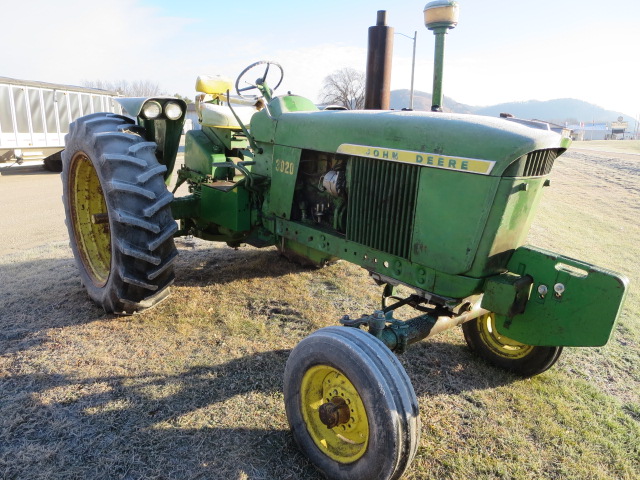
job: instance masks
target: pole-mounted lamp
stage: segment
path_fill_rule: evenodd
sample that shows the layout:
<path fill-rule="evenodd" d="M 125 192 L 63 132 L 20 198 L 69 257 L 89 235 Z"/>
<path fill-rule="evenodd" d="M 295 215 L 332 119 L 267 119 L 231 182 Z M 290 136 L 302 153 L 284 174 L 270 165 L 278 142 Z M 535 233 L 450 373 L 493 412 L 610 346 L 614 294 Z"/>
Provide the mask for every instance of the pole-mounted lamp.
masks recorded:
<path fill-rule="evenodd" d="M 458 2 L 450 0 L 435 0 L 427 4 L 424 9 L 424 14 L 425 26 L 434 33 L 436 40 L 435 44 L 434 65 L 432 103 L 432 111 L 441 111 L 443 100 L 442 88 L 443 76 L 444 42 L 445 36 L 449 29 L 453 29 L 458 24 L 459 10 Z"/>

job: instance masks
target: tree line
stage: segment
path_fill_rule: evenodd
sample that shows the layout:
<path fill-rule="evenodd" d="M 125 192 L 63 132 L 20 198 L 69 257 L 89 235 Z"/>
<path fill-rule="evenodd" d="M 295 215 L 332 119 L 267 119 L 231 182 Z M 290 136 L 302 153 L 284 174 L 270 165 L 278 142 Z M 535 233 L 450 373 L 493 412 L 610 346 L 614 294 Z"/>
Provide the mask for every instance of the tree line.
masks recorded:
<path fill-rule="evenodd" d="M 324 78 L 320 95 L 320 102 L 324 105 L 340 106 L 352 110 L 364 109 L 365 74 L 355 69 L 348 67 L 334 72 Z M 150 80 L 128 80 L 123 79 L 114 81 L 102 80 L 86 80 L 82 82 L 82 86 L 112 91 L 127 97 L 149 97 L 167 94 L 158 83 Z M 182 99 L 189 103 L 193 103 L 192 99 L 176 94 L 170 95 Z"/>

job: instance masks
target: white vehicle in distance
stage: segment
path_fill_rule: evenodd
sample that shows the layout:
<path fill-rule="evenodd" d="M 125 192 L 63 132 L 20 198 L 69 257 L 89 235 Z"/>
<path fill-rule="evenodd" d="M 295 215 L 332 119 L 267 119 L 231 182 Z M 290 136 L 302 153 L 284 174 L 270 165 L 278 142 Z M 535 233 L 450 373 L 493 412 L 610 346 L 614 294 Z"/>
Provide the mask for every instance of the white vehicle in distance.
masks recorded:
<path fill-rule="evenodd" d="M 0 166 L 21 164 L 25 161 L 43 160 L 46 169 L 60 172 L 62 167 L 60 152 L 65 148 L 64 138 L 69 128 L 69 124 L 79 117 L 98 112 L 111 112 L 121 114 L 123 109 L 113 98 L 119 96 L 117 92 L 92 88 L 55 84 L 36 81 L 29 81 L 0 77 Z"/>

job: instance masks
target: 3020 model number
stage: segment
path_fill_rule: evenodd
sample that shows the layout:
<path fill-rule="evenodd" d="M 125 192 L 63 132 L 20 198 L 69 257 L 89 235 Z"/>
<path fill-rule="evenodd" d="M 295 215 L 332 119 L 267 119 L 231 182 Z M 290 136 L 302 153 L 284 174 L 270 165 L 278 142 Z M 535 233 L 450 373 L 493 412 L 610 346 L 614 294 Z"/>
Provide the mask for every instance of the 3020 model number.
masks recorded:
<path fill-rule="evenodd" d="M 276 159 L 276 171 L 279 172 L 290 175 L 294 175 L 295 167 L 294 163 L 293 162 Z"/>

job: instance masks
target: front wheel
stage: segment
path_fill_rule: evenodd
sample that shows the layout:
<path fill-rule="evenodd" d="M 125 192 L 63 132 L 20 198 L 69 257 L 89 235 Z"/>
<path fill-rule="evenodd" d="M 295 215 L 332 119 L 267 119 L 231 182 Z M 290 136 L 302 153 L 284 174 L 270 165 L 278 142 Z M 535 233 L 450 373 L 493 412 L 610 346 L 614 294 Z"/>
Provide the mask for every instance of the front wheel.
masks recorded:
<path fill-rule="evenodd" d="M 489 313 L 461 325 L 467 345 L 474 353 L 496 366 L 524 377 L 530 377 L 541 373 L 553 366 L 558 359 L 562 351 L 562 347 L 554 346 L 536 346 L 524 344 L 499 334 L 495 325 L 495 317 L 494 313 Z"/>
<path fill-rule="evenodd" d="M 285 369 L 284 392 L 286 411 L 293 435 L 299 447 L 316 467 L 330 479 L 378 479 L 383 480 L 400 478 L 413 459 L 419 442 L 420 425 L 417 400 L 406 372 L 395 356 L 381 341 L 364 331 L 347 327 L 328 327 L 317 331 L 300 342 L 291 352 Z"/>
<path fill-rule="evenodd" d="M 71 124 L 63 156 L 63 199 L 71 246 L 82 281 L 91 299 L 109 313 L 128 314 L 153 306 L 168 295 L 169 287 L 174 281 L 173 262 L 177 254 L 173 239 L 177 226 L 171 215 L 170 206 L 173 196 L 166 188 L 163 175 L 167 168 L 157 162 L 155 155 L 156 144 L 147 141 L 135 132 L 137 128 L 129 118 L 109 113 L 96 113 L 78 119 Z"/>

